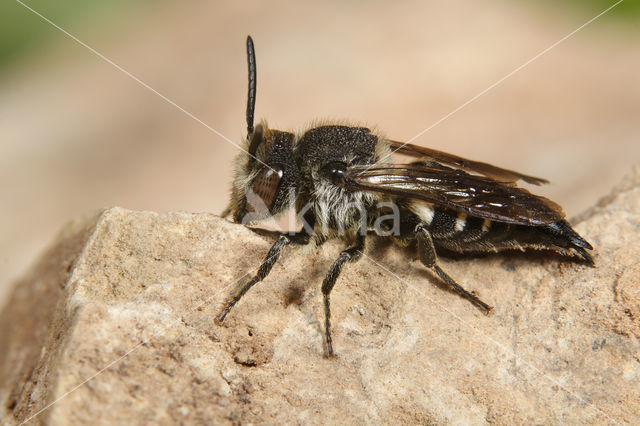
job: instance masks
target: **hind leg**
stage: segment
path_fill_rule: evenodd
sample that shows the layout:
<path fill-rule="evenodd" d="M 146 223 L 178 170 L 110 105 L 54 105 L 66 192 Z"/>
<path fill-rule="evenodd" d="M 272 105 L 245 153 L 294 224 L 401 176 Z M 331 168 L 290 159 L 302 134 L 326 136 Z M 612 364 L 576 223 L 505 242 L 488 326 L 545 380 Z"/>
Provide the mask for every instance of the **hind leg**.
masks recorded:
<path fill-rule="evenodd" d="M 492 310 L 492 307 L 487 304 L 455 282 L 451 277 L 438 266 L 437 261 L 437 256 L 431 236 L 425 227 L 421 225 L 417 225 L 415 232 L 418 243 L 418 249 L 421 262 L 427 267 L 431 269 L 445 282 L 459 294 L 468 300 L 482 310 L 487 314 Z"/>

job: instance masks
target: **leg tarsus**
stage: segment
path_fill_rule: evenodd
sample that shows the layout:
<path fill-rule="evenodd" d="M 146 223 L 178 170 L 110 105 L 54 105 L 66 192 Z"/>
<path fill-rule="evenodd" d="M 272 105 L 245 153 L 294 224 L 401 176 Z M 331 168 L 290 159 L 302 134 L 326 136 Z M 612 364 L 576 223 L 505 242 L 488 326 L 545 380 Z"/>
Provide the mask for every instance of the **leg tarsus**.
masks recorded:
<path fill-rule="evenodd" d="M 474 294 L 468 291 L 461 286 L 457 283 L 445 272 L 437 265 L 434 265 L 432 268 L 440 278 L 444 281 L 450 286 L 460 295 L 468 300 L 487 314 L 494 308 L 492 307 L 481 300 Z"/>
<path fill-rule="evenodd" d="M 222 323 L 228 314 L 234 306 L 249 289 L 258 282 L 260 281 L 257 276 L 255 276 L 237 292 L 226 306 L 222 313 L 218 319 L 218 323 Z"/>
<path fill-rule="evenodd" d="M 330 310 L 329 299 L 328 295 L 325 295 L 324 298 L 325 323 L 325 339 L 327 347 L 327 357 L 332 358 L 334 355 L 332 344 L 332 340 L 330 332 Z"/>

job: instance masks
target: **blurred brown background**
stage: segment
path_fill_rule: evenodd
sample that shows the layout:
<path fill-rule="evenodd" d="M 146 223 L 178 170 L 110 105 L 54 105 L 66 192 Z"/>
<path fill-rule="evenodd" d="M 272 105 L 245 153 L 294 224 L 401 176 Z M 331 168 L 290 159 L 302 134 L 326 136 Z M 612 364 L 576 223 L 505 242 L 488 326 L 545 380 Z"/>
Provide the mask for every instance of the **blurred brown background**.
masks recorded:
<path fill-rule="evenodd" d="M 395 140 L 408 140 L 614 3 L 597 0 L 577 2 L 473 0 L 446 2 L 324 2 L 320 5 L 282 1 L 270 2 L 99 2 L 33 0 L 25 3 L 238 144 L 245 130 L 246 77 L 245 36 L 251 33 L 256 43 L 258 66 L 257 117 L 266 117 L 274 128 L 295 128 L 317 118 L 346 119 L 373 125 Z M 25 270 L 65 222 L 99 208 L 116 205 L 134 209 L 220 212 L 225 206 L 236 148 L 13 0 L 0 5 L 0 194 L 0 304 L 11 284 Z M 536 191 L 563 204 L 569 216 L 577 214 L 603 196 L 640 158 L 638 122 L 640 115 L 640 16 L 636 2 L 626 1 L 419 138 L 416 143 L 551 179 L 552 184 Z"/>

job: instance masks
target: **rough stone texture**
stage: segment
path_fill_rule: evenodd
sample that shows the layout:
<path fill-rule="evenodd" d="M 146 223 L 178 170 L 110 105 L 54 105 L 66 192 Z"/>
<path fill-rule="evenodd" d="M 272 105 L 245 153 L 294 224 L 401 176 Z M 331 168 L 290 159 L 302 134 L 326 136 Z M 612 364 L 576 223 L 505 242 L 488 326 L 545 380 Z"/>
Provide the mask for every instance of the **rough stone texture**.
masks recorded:
<path fill-rule="evenodd" d="M 640 418 L 640 242 L 640 170 L 636 170 L 613 193 L 580 217 L 575 228 L 595 246 L 596 269 L 545 256 L 514 254 L 442 261 L 445 270 L 496 308 L 488 317 L 455 294 L 442 288 L 410 252 L 372 237 L 363 260 L 346 267 L 332 296 L 336 359 L 324 358 L 320 283 L 341 245 L 332 243 L 310 253 L 288 248 L 267 279 L 250 291 L 220 327 L 213 321 L 234 288 L 254 271 L 274 239 L 269 233 L 258 233 L 208 214 L 134 212 L 115 207 L 66 227 L 57 241 L 17 286 L 0 318 L 0 399 L 5 422 L 18 423 L 40 413 L 33 421 L 55 424 L 121 423 L 325 423 L 329 422 L 440 423 L 637 423 Z"/>

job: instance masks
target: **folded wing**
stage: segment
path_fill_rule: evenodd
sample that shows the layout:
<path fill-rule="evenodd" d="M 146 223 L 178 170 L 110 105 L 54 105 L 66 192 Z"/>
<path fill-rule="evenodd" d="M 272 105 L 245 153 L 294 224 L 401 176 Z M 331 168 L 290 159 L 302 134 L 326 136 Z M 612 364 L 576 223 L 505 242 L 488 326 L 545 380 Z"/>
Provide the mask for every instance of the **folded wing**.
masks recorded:
<path fill-rule="evenodd" d="M 526 175 L 510 170 L 500 168 L 487 163 L 470 160 L 448 153 L 428 148 L 411 144 L 394 141 L 388 141 L 393 152 L 400 154 L 422 159 L 435 161 L 439 163 L 448 165 L 469 172 L 478 173 L 499 182 L 512 183 L 522 180 L 528 183 L 537 185 L 549 183 L 544 179 Z"/>
<path fill-rule="evenodd" d="M 381 166 L 353 166 L 346 169 L 345 185 L 353 190 L 370 191 L 411 199 L 420 200 L 432 203 L 477 217 L 509 223 L 538 226 L 554 223 L 563 218 L 564 214 L 561 207 L 549 199 L 535 195 L 524 189 L 516 187 L 511 181 L 506 183 L 489 177 L 473 175 L 462 170 L 454 169 L 437 164 L 425 163 L 413 163 L 405 165 Z"/>

